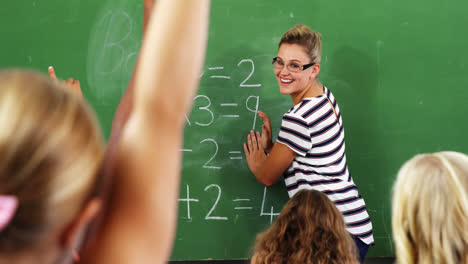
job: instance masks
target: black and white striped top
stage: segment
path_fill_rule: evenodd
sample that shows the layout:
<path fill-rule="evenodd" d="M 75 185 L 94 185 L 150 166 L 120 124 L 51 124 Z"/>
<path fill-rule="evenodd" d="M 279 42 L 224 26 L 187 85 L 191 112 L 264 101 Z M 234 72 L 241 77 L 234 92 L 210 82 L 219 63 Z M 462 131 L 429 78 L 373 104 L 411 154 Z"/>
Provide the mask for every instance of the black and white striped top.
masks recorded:
<path fill-rule="evenodd" d="M 294 160 L 284 175 L 286 185 L 290 198 L 301 189 L 313 189 L 323 192 L 332 200 L 343 215 L 349 232 L 367 244 L 374 244 L 372 229 L 372 224 L 363 199 L 358 193 L 358 189 L 354 183 L 351 175 L 348 170 L 345 151 L 344 130 L 340 110 L 334 97 L 328 88 L 324 87 L 324 94 L 317 97 L 305 98 L 291 109 L 283 116 L 282 123 L 277 142 L 284 144 L 293 150 L 297 154 Z"/>

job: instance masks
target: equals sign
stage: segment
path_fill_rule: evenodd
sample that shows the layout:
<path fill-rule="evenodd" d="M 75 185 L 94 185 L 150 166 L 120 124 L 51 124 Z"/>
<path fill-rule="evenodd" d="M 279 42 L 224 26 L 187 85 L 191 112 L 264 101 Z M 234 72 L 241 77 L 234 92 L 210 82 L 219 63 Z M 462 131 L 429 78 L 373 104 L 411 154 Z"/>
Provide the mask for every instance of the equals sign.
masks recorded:
<path fill-rule="evenodd" d="M 241 152 L 239 151 L 231 151 L 229 153 L 230 155 L 230 159 L 233 160 L 239 160 L 243 159 L 241 155 Z"/>
<path fill-rule="evenodd" d="M 234 103 L 223 103 L 219 105 L 222 107 L 238 107 L 238 104 Z M 239 115 L 221 115 L 221 117 L 228 118 L 239 118 Z"/>
<path fill-rule="evenodd" d="M 254 208 L 252 207 L 236 207 L 233 209 L 238 210 L 251 210 Z M 250 199 L 234 199 L 236 200 L 232 200 L 235 202 L 250 202 Z"/>

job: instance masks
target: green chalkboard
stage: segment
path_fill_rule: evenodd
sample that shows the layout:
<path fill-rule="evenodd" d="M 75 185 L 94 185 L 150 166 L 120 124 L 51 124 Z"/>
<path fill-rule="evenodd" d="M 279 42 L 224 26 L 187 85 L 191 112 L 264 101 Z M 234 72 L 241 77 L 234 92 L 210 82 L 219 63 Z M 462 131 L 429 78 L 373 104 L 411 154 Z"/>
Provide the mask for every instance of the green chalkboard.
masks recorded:
<path fill-rule="evenodd" d="M 361 0 L 357 1 L 293 0 L 213 0 L 207 58 L 201 77 L 201 85 L 191 115 L 187 117 L 184 147 L 184 162 L 179 205 L 179 223 L 172 259 L 177 260 L 248 258 L 256 234 L 273 221 L 288 198 L 282 183 L 266 188 L 256 182 L 247 167 L 241 146 L 249 129 L 260 129 L 261 122 L 254 114 L 258 108 L 271 115 L 274 135 L 278 133 L 282 114 L 291 107 L 290 97 L 280 95 L 271 67 L 271 58 L 275 56 L 278 42 L 284 31 L 298 23 L 304 23 L 323 34 L 323 57 L 320 77 L 323 83 L 333 91 L 339 102 L 344 119 L 349 167 L 366 203 L 373 222 L 376 246 L 370 249 L 369 256 L 394 256 L 391 229 L 391 187 L 399 166 L 415 153 L 448 150 L 468 152 L 467 128 L 468 80 L 468 37 L 466 33 L 468 3 L 461 1 L 383 1 Z M 27 67 L 46 72 L 47 66 L 54 65 L 59 76 L 72 76 L 81 80 L 85 96 L 97 113 L 104 133 L 108 137 L 113 114 L 130 77 L 141 41 L 142 5 L 139 0 L 37 0 L 5 2 L 0 10 L 0 67 Z"/>

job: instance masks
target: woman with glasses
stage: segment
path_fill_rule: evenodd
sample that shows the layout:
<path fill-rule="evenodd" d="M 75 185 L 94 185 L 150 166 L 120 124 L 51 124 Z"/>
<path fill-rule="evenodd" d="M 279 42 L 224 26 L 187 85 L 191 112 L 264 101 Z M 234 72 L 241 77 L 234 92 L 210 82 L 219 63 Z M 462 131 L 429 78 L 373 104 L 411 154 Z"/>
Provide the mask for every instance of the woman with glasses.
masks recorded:
<path fill-rule="evenodd" d="M 283 173 L 289 196 L 291 197 L 301 189 L 313 189 L 323 192 L 337 207 L 344 217 L 348 232 L 352 235 L 359 251 L 361 263 L 370 245 L 374 243 L 371 220 L 366 210 L 365 202 L 359 194 L 347 166 L 345 150 L 343 121 L 337 102 L 331 91 L 320 83 L 318 76 L 320 71 L 321 53 L 321 36 L 319 32 L 315 32 L 305 25 L 296 25 L 285 33 L 280 41 L 277 57 L 273 58 L 273 68 L 282 94 L 290 95 L 294 105 L 283 117 L 279 134 L 274 145 L 272 141 L 270 118 L 263 111 L 257 111 L 263 122 L 262 133 L 251 131 L 244 146 L 247 161 L 250 169 L 260 183 L 269 186 L 277 182 Z"/>

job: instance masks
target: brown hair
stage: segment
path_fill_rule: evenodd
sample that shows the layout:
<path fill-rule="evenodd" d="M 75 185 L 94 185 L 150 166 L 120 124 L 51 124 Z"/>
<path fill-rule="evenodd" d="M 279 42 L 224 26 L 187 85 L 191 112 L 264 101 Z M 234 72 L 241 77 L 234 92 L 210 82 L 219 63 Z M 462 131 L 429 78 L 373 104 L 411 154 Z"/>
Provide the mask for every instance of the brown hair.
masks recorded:
<path fill-rule="evenodd" d="M 281 264 L 286 263 L 315 263 L 319 264 L 348 263 L 357 263 L 357 252 L 354 241 L 346 229 L 343 216 L 325 194 L 315 190 L 301 190 L 294 195 L 288 202 L 282 210 L 279 216 L 272 226 L 262 233 L 257 235 L 253 260 L 254 264 L 267 263 Z"/>
<path fill-rule="evenodd" d="M 405 163 L 400 170 L 393 188 L 392 219 L 393 235 L 396 247 L 397 262 L 402 263 L 412 264 L 419 263 L 439 263 L 452 264 L 459 263 L 468 264 L 468 156 L 464 154 L 455 152 L 437 152 L 439 153 L 417 155 Z"/>
<path fill-rule="evenodd" d="M 287 31 L 282 37 L 279 43 L 278 47 L 285 43 L 290 44 L 297 44 L 303 47 L 311 60 L 310 63 L 321 63 L 321 41 L 322 37 L 320 33 L 312 30 L 307 26 L 302 24 L 298 24 L 292 28 Z"/>
<path fill-rule="evenodd" d="M 17 196 L 19 206 L 12 220 L 6 228 L 0 232 L 0 252 L 13 253 L 36 248 L 51 235 L 52 231 L 62 228 L 71 222 L 91 195 L 97 182 L 97 175 L 103 152 L 102 137 L 93 113 L 83 100 L 81 100 L 69 91 L 55 85 L 44 76 L 35 72 L 19 70 L 0 71 L 0 194 Z"/>

